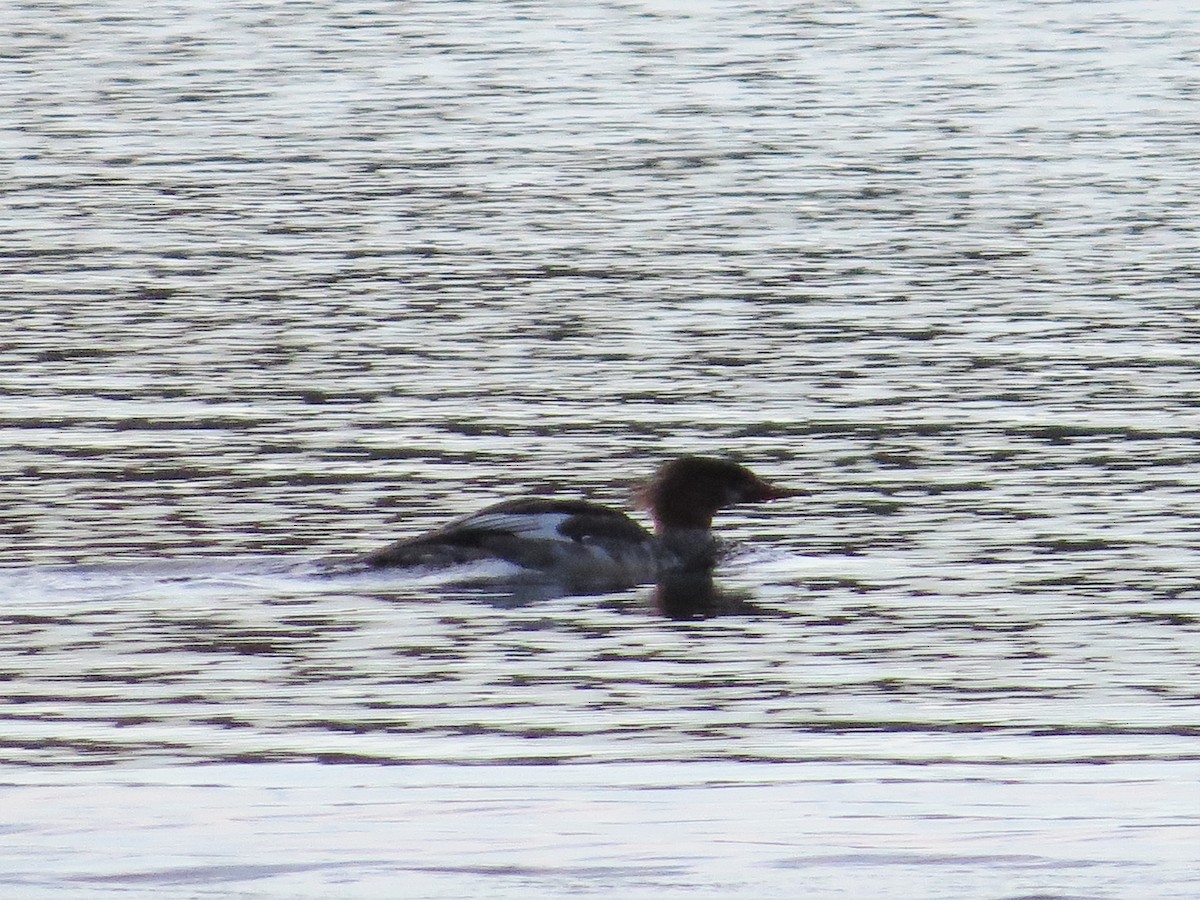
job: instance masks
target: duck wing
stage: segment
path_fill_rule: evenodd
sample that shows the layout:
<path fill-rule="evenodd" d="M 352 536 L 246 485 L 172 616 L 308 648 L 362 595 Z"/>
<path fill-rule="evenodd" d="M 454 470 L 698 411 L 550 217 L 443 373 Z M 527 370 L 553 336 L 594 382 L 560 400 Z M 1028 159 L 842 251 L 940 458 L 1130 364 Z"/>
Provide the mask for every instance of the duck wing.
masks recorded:
<path fill-rule="evenodd" d="M 435 530 L 401 541 L 366 556 L 364 560 L 369 566 L 382 567 L 447 566 L 487 559 L 504 559 L 526 568 L 550 568 L 565 556 L 585 549 L 606 552 L 621 546 L 643 546 L 654 541 L 648 532 L 623 513 L 588 501 L 521 498 L 498 503 L 472 514 L 458 518 Z"/>

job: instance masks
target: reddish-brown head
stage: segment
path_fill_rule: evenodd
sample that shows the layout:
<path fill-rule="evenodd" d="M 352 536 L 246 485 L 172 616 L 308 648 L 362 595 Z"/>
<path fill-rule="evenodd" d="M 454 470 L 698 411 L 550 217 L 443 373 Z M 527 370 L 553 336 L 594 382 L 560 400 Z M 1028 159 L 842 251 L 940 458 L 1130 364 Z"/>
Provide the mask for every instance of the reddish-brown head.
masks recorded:
<path fill-rule="evenodd" d="M 710 529 L 713 516 L 719 509 L 739 503 L 764 501 L 805 494 L 806 491 L 770 484 L 742 466 L 727 460 L 705 457 L 685 456 L 662 465 L 652 479 L 641 486 L 636 493 L 637 504 L 651 513 L 659 530 L 681 528 Z"/>

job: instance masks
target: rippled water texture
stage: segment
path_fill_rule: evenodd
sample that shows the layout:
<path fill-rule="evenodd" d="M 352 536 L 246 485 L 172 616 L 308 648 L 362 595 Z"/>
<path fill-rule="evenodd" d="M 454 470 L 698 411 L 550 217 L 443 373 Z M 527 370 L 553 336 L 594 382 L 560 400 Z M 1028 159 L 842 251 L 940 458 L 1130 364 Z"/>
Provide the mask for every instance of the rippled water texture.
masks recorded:
<path fill-rule="evenodd" d="M 0 722 L 0 887 L 11 896 L 851 896 L 942 897 L 1195 897 L 1200 823 L 1200 616 L 1196 512 L 1200 390 L 1197 198 L 1200 25 L 1172 2 L 825 4 L 112 3 L 7 2 L 0 11 L 0 213 Z M 728 512 L 719 522 L 734 551 L 719 573 L 720 603 L 679 607 L 646 588 L 600 597 L 541 598 L 395 573 L 329 576 L 314 563 L 368 550 L 508 495 L 555 492 L 626 506 L 630 485 L 679 452 L 726 453 L 813 496 Z"/>

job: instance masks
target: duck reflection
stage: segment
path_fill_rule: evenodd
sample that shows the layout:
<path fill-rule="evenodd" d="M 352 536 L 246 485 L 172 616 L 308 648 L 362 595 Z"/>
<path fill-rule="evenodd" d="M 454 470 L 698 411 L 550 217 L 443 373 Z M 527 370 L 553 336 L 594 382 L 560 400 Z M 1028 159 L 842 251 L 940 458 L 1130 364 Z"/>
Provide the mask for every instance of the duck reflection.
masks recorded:
<path fill-rule="evenodd" d="M 780 616 L 781 612 L 755 603 L 753 593 L 743 589 L 728 589 L 717 584 L 709 573 L 686 573 L 660 579 L 648 593 L 641 593 L 631 602 L 628 586 L 620 588 L 597 589 L 595 585 L 566 585 L 557 581 L 526 579 L 503 582 L 442 585 L 436 590 L 437 598 L 482 603 L 500 609 L 514 609 L 573 596 L 590 596 L 607 593 L 614 595 L 602 603 L 606 608 L 626 612 L 651 612 L 673 620 L 699 620 L 725 616 Z M 399 598 L 395 592 L 374 590 L 367 593 L 384 600 L 394 601 Z"/>
<path fill-rule="evenodd" d="M 724 589 L 717 585 L 709 572 L 699 572 L 676 575 L 658 582 L 651 593 L 652 607 L 664 617 L 675 620 L 697 620 L 722 616 L 753 615 L 777 615 L 778 613 L 760 606 L 753 602 L 753 595 L 749 591 Z"/>

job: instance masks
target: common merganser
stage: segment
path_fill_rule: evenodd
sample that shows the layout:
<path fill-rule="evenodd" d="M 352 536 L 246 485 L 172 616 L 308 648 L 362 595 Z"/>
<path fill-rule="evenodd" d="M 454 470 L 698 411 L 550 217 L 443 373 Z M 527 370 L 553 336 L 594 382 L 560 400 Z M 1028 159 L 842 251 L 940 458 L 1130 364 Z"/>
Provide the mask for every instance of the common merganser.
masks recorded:
<path fill-rule="evenodd" d="M 436 530 L 405 539 L 360 558 L 369 567 L 444 567 L 486 560 L 504 560 L 524 569 L 567 583 L 618 588 L 684 574 L 710 572 L 717 562 L 718 545 L 710 530 L 714 514 L 722 508 L 743 502 L 760 502 L 808 493 L 802 490 L 770 484 L 734 461 L 687 455 L 664 464 L 635 493 L 636 506 L 648 510 L 655 525 L 655 535 L 621 512 L 589 501 L 534 498 L 510 499 L 454 520 Z"/>

